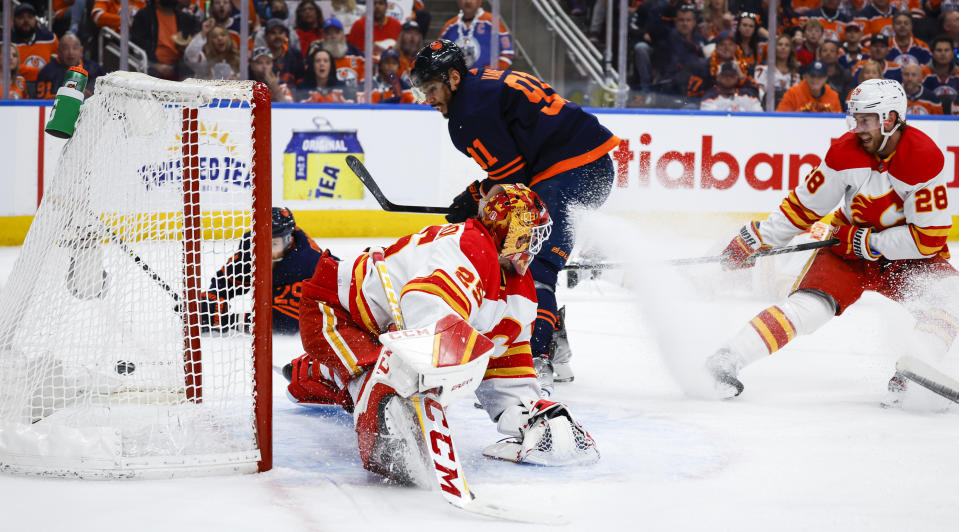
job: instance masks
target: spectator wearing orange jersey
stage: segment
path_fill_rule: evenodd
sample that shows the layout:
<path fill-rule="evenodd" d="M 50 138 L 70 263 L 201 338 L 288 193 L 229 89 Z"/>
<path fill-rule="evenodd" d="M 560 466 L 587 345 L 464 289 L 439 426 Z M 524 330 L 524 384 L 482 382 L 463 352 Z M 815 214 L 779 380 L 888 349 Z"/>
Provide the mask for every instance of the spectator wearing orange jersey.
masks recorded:
<path fill-rule="evenodd" d="M 0 78 L 0 97 L 12 99 L 23 99 L 27 98 L 25 79 L 19 73 L 20 63 L 18 51 L 16 46 L 10 46 L 10 78 L 12 82 L 9 93 L 7 95 L 2 84 L 2 78 Z"/>
<path fill-rule="evenodd" d="M 355 89 L 348 89 L 342 81 L 338 79 L 334 67 L 333 59 L 330 52 L 319 46 L 313 46 L 308 57 L 304 79 L 296 88 L 295 100 L 303 102 L 312 103 L 349 103 L 353 99 L 347 99 L 343 92 L 349 90 L 350 94 L 355 94 Z"/>
<path fill-rule="evenodd" d="M 886 58 L 902 65 L 910 64 L 925 65 L 933 58 L 928 45 L 913 35 L 913 22 L 911 16 L 905 12 L 899 12 L 893 18 L 893 32 L 894 36 Z"/>
<path fill-rule="evenodd" d="M 959 90 L 959 69 L 956 65 L 954 57 L 954 43 L 948 36 L 939 36 L 932 41 L 932 49 L 933 59 L 923 70 L 924 78 L 922 82 L 925 87 L 936 95 L 938 100 L 942 103 L 944 114 L 959 114 L 959 105 L 954 104 Z"/>
<path fill-rule="evenodd" d="M 803 27 L 802 33 L 803 37 L 803 41 L 796 52 L 797 58 L 800 64 L 804 66 L 808 65 L 816 59 L 819 47 L 823 39 L 823 24 L 817 19 L 813 18 L 808 20 Z"/>
<path fill-rule="evenodd" d="M 842 109 L 838 95 L 833 89 L 826 84 L 827 76 L 827 67 L 820 61 L 814 61 L 807 68 L 803 81 L 787 90 L 776 110 L 780 112 L 818 112 L 839 113 Z"/>
<path fill-rule="evenodd" d="M 700 98 L 715 85 L 720 67 L 724 62 L 735 62 L 738 67 L 739 77 L 737 81 L 737 86 L 743 86 L 749 80 L 748 71 L 748 65 L 734 39 L 733 31 L 724 31 L 717 36 L 715 48 L 709 59 L 707 75 L 704 80 L 696 76 L 691 76 L 687 90 L 686 97 L 691 100 Z"/>
<path fill-rule="evenodd" d="M 863 30 L 864 38 L 870 38 L 877 35 L 881 35 L 888 36 L 892 34 L 893 17 L 897 11 L 891 4 L 890 0 L 871 0 L 871 2 L 853 15 L 853 21 L 860 25 Z"/>
<path fill-rule="evenodd" d="M 902 82 L 901 65 L 886 59 L 889 49 L 888 38 L 882 35 L 875 35 L 870 40 L 870 57 L 882 63 L 883 67 L 882 77 L 889 79 L 893 79 Z M 861 61 L 853 67 L 851 72 L 857 84 L 862 82 L 859 79 L 859 72 L 865 62 Z"/>
<path fill-rule="evenodd" d="M 423 46 L 423 34 L 417 22 L 415 21 L 406 21 L 403 24 L 396 48 L 399 55 L 400 67 L 400 74 L 409 74 L 411 68 L 415 57 L 418 52 Z"/>
<path fill-rule="evenodd" d="M 942 106 L 937 96 L 922 85 L 923 73 L 923 67 L 917 64 L 907 64 L 902 67 L 903 85 L 907 99 L 907 113 L 914 115 L 939 115 L 943 114 Z"/>
<path fill-rule="evenodd" d="M 120 0 L 96 0 L 93 5 L 91 17 L 96 25 L 101 28 L 107 27 L 119 33 L 122 17 Z M 146 3 L 144 0 L 129 0 L 129 20 L 131 25 L 136 12 L 145 7 Z"/>
<path fill-rule="evenodd" d="M 312 43 L 323 39 L 323 30 L 324 22 L 322 14 L 318 6 L 314 0 L 301 0 L 297 6 L 295 12 L 295 22 L 294 27 L 300 43 L 300 49 L 303 57 L 306 58 L 310 49 Z"/>
<path fill-rule="evenodd" d="M 387 15 L 387 0 L 373 0 L 373 43 L 374 49 L 373 53 L 376 57 L 384 50 L 394 46 L 402 29 L 402 23 L 395 18 Z M 356 20 L 351 28 L 347 39 L 350 44 L 361 51 L 365 51 L 365 34 L 366 16 Z"/>
<path fill-rule="evenodd" d="M 337 79 L 350 87 L 356 87 L 364 80 L 365 60 L 361 51 L 348 43 L 341 22 L 334 18 L 329 18 L 325 23 L 323 40 L 313 44 L 329 52 L 334 62 L 334 71 Z"/>
<path fill-rule="evenodd" d="M 37 21 L 36 10 L 32 4 L 26 3 L 21 3 L 14 9 L 14 25 L 12 35 L 12 43 L 17 47 L 20 60 L 20 73 L 25 79 L 28 93 L 33 92 L 32 88 L 39 72 L 50 60 L 55 53 L 59 43 L 57 37 L 48 30 L 38 27 Z"/>
<path fill-rule="evenodd" d="M 796 19 L 800 25 L 803 25 L 810 19 L 816 18 L 823 26 L 823 41 L 827 40 L 842 41 L 844 37 L 844 29 L 852 20 L 849 14 L 840 9 L 840 0 L 821 0 L 820 4 L 817 8 L 807 11 L 803 16 Z"/>
<path fill-rule="evenodd" d="M 756 65 L 765 61 L 765 47 L 761 45 L 761 38 L 758 31 L 758 18 L 755 14 L 749 13 L 743 13 L 739 16 L 735 34 L 735 41 L 748 68 L 747 74 L 752 75 Z"/>
<path fill-rule="evenodd" d="M 102 67 L 94 61 L 83 59 L 84 49 L 83 44 L 77 36 L 68 32 L 59 39 L 58 53 L 38 74 L 36 82 L 36 99 L 54 99 L 56 93 L 61 86 L 68 70 L 72 67 L 82 67 L 87 73 L 88 79 L 84 93 L 85 97 L 92 96 L 95 85 L 96 79 L 105 73 Z"/>

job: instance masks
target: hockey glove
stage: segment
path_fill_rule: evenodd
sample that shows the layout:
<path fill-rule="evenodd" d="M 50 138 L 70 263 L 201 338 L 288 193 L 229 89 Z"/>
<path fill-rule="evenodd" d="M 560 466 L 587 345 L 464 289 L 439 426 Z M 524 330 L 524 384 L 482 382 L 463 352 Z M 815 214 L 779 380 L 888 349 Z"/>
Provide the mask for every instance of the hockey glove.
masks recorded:
<path fill-rule="evenodd" d="M 839 239 L 840 243 L 835 245 L 830 248 L 834 253 L 843 258 L 849 260 L 863 259 L 870 261 L 877 261 L 882 255 L 872 250 L 870 243 L 871 229 L 848 225 L 837 226 L 833 236 Z"/>
<path fill-rule="evenodd" d="M 759 222 L 754 221 L 740 228 L 739 233 L 727 246 L 721 255 L 721 264 L 724 270 L 733 270 L 749 268 L 755 265 L 756 257 L 755 255 L 759 250 L 771 247 L 764 244 L 759 233 Z"/>
<path fill-rule="evenodd" d="M 451 223 L 459 223 L 477 216 L 479 203 L 483 196 L 481 191 L 480 182 L 477 180 L 470 184 L 465 191 L 455 197 L 449 208 L 450 212 L 446 216 L 447 221 Z"/>
<path fill-rule="evenodd" d="M 240 321 L 238 316 L 229 312 L 229 306 L 227 301 L 212 293 L 204 292 L 200 294 L 199 308 L 200 316 L 200 329 L 201 333 L 217 332 L 223 332 L 231 330 Z"/>

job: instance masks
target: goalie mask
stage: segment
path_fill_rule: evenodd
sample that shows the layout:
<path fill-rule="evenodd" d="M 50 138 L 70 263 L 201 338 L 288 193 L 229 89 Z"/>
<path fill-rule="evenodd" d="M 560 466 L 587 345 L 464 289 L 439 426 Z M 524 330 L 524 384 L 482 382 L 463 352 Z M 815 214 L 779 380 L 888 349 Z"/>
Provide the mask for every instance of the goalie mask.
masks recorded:
<path fill-rule="evenodd" d="M 550 236 L 552 223 L 545 205 L 537 194 L 524 185 L 518 184 L 494 186 L 486 197 L 481 201 L 479 210 L 481 222 L 491 234 L 499 252 L 501 262 L 508 261 L 518 273 L 524 274 L 533 258 L 542 248 L 543 244 Z"/>
<path fill-rule="evenodd" d="M 905 124 L 905 118 L 907 106 L 907 99 L 902 85 L 898 81 L 887 79 L 872 79 L 863 82 L 853 90 L 847 103 L 847 111 L 846 120 L 850 130 L 858 133 L 878 129 L 883 139 L 877 151 L 881 151 L 885 146 L 889 138 L 900 126 Z M 896 111 L 897 119 L 894 124 L 889 121 L 891 111 Z M 856 114 L 865 116 L 855 117 Z"/>

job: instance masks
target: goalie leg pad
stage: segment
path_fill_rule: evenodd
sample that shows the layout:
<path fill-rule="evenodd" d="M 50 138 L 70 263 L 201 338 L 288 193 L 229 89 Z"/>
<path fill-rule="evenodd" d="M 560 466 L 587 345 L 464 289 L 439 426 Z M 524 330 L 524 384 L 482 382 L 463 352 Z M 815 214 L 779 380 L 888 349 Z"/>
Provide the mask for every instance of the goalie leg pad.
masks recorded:
<path fill-rule="evenodd" d="M 425 487 L 431 487 L 433 474 L 427 459 L 427 453 L 414 408 L 410 399 L 399 397 L 393 388 L 384 383 L 371 381 L 366 383 L 370 388 L 368 397 L 362 404 L 366 407 L 356 415 L 356 429 L 359 448 L 364 468 L 401 484 Z"/>
<path fill-rule="evenodd" d="M 289 371 L 289 383 L 287 391 L 294 402 L 301 404 L 316 404 L 341 405 L 348 411 L 353 412 L 353 401 L 340 377 L 330 368 L 317 360 L 309 354 L 304 354 L 292 361 L 284 370 L 284 374 Z"/>

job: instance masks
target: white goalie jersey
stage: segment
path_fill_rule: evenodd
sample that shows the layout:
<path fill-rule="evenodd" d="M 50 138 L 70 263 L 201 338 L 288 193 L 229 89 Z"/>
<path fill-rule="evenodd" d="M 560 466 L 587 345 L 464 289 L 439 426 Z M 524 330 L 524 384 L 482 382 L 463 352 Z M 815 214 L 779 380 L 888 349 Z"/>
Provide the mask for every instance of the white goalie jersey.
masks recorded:
<path fill-rule="evenodd" d="M 884 160 L 861 149 L 856 134 L 850 132 L 833 142 L 822 164 L 811 172 L 782 202 L 780 209 L 759 225 L 764 243 L 774 246 L 784 245 L 794 236 L 825 216 L 836 207 L 834 225 L 854 225 L 873 229 L 869 244 L 874 250 L 889 260 L 927 258 L 942 253 L 948 255 L 946 240 L 952 224 L 948 204 L 943 153 L 927 135 L 912 126 L 904 129 L 895 152 Z"/>
<path fill-rule="evenodd" d="M 495 344 L 483 381 L 476 393 L 492 419 L 497 419 L 504 410 L 514 405 L 529 405 L 539 399 L 539 386 L 536 380 L 529 343 L 537 308 L 535 290 L 531 276 L 503 270 L 499 264 L 497 251 L 485 228 L 478 221 L 470 219 L 463 223 L 427 227 L 420 232 L 402 238 L 384 250 L 386 267 L 397 294 L 406 328 L 412 329 L 426 326 L 450 314 L 456 314 Z M 365 253 L 355 261 L 352 268 L 339 267 L 338 296 L 342 305 L 349 310 L 355 322 L 374 334 L 386 331 L 393 321 L 386 295 L 372 261 Z"/>

